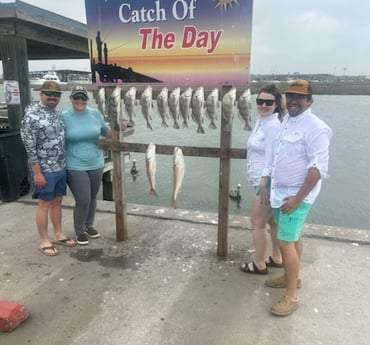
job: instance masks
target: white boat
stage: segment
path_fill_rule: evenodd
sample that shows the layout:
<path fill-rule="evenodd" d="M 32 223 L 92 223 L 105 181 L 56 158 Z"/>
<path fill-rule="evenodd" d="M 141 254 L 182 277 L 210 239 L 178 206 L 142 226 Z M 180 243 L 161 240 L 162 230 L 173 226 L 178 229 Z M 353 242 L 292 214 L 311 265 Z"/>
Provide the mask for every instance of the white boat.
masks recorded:
<path fill-rule="evenodd" d="M 41 85 L 46 81 L 54 81 L 60 84 L 68 84 L 64 82 L 61 82 L 59 77 L 58 76 L 55 72 L 48 72 L 40 78 L 31 78 L 30 80 L 30 84 L 33 85 Z"/>

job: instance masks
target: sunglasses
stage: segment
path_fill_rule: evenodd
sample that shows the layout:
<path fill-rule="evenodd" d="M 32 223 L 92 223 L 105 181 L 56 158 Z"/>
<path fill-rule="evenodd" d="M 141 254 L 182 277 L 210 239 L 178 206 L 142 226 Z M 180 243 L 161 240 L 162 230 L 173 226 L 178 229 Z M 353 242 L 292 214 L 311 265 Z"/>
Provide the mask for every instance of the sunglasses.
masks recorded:
<path fill-rule="evenodd" d="M 256 101 L 257 105 L 263 105 L 265 102 L 266 106 L 272 106 L 275 102 L 275 100 L 263 99 L 261 99 L 257 98 Z"/>
<path fill-rule="evenodd" d="M 72 96 L 72 99 L 76 101 L 78 100 L 87 101 L 88 99 L 89 98 L 83 95 L 75 95 L 77 96 Z"/>
<path fill-rule="evenodd" d="M 57 97 L 57 98 L 61 97 L 61 93 L 59 92 L 47 91 L 43 91 L 44 94 L 49 97 Z"/>

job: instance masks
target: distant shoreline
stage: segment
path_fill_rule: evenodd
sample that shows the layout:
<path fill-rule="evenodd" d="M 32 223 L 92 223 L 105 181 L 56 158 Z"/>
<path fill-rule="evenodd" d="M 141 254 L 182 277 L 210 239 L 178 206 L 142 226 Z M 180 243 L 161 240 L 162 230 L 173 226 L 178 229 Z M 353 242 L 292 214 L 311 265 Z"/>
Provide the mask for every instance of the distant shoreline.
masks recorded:
<path fill-rule="evenodd" d="M 322 95 L 370 95 L 370 80 L 366 81 L 356 82 L 346 82 L 342 81 L 338 82 L 311 82 L 313 94 Z M 274 83 L 284 92 L 288 84 L 285 82 L 262 81 L 250 83 L 249 87 L 252 94 L 256 94 L 263 86 L 270 83 Z M 153 84 L 153 96 L 156 97 L 156 95 L 164 85 L 162 84 L 159 85 Z M 83 84 L 83 86 L 87 88 L 88 91 L 93 91 L 98 89 L 98 86 L 93 84 Z M 63 91 L 70 91 L 75 83 L 63 84 L 61 86 Z M 145 88 L 146 84 L 144 82 L 142 87 L 136 85 L 139 93 Z M 132 85 L 126 84 L 120 86 L 123 90 L 130 87 Z M 41 85 L 30 85 L 34 90 L 38 90 Z M 245 88 L 237 87 L 237 90 L 241 92 Z M 115 85 L 106 84 L 105 87 L 114 87 Z M 3 79 L 0 77 L 0 84 L 3 84 Z M 211 88 L 205 88 L 207 93 Z"/>

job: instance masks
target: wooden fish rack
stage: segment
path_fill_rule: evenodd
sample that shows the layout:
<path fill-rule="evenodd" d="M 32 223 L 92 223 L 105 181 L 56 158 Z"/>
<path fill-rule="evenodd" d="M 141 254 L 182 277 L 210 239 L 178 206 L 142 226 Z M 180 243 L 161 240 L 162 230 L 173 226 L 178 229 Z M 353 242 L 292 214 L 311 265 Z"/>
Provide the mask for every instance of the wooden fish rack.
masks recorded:
<path fill-rule="evenodd" d="M 219 187 L 218 210 L 218 236 L 217 255 L 221 257 L 227 257 L 228 253 L 228 232 L 229 198 L 230 172 L 231 159 L 246 159 L 246 149 L 231 149 L 232 129 L 226 130 L 227 123 L 223 116 L 221 116 L 220 143 L 220 148 L 206 147 L 180 146 L 184 156 L 217 158 L 220 160 L 219 171 Z M 148 144 L 138 143 L 128 143 L 124 141 L 122 132 L 118 130 L 116 125 L 112 116 L 109 116 L 111 123 L 112 135 L 112 139 L 103 139 L 98 141 L 98 147 L 104 150 L 109 150 L 112 152 L 113 170 L 113 187 L 115 195 L 116 233 L 116 241 L 125 241 L 128 239 L 127 218 L 127 208 L 125 184 L 125 163 L 123 155 L 124 152 L 132 152 L 145 153 Z M 156 153 L 172 155 L 175 145 L 156 145 Z"/>

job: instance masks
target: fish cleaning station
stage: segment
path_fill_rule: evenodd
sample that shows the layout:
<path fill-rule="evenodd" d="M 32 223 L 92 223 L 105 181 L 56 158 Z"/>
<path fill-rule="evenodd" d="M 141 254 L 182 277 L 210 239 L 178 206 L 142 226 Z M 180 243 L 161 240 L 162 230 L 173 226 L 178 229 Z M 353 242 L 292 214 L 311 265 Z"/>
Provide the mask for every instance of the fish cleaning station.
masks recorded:
<path fill-rule="evenodd" d="M 116 241 L 128 240 L 124 153 L 133 152 L 146 153 L 150 140 L 153 102 L 156 98 L 159 109 L 160 96 L 166 90 L 164 117 L 172 118 L 175 129 L 184 132 L 177 123 L 182 117 L 185 123 L 191 118 L 198 124 L 197 135 L 206 135 L 203 126 L 207 115 L 220 132 L 220 147 L 180 146 L 182 156 L 219 158 L 218 209 L 218 244 L 217 255 L 225 258 L 228 254 L 228 234 L 230 167 L 231 159 L 246 159 L 246 149 L 232 149 L 231 144 L 233 120 L 237 113 L 241 113 L 250 131 L 250 106 L 249 75 L 252 2 L 236 4 L 238 11 L 231 11 L 230 6 L 215 6 L 211 4 L 206 8 L 197 9 L 193 1 L 177 6 L 167 3 L 163 7 L 150 9 L 144 19 L 134 5 L 112 8 L 103 1 L 86 1 L 87 26 L 69 19 L 18 1 L 0 4 L 0 57 L 3 63 L 5 81 L 15 81 L 19 88 L 20 104 L 9 105 L 9 122 L 11 128 L 18 128 L 26 105 L 31 102 L 28 63 L 29 59 L 58 59 L 89 58 L 91 63 L 94 97 L 102 113 L 109 119 L 113 133 L 112 140 L 99 140 L 98 147 L 112 152 L 113 164 L 113 184 L 116 220 Z M 144 117 L 148 125 L 148 143 L 125 142 L 123 133 L 118 129 L 126 114 L 130 117 L 129 102 L 134 87 L 134 102 L 139 99 Z M 162 15 L 158 18 L 159 32 L 147 31 L 140 27 L 141 21 L 152 20 L 151 15 L 155 12 Z M 232 49 L 221 56 L 216 51 L 230 47 L 230 38 L 240 36 L 234 32 L 242 27 L 247 36 L 233 42 Z M 156 145 L 155 153 L 165 155 L 173 155 L 178 145 Z M 190 25 L 207 17 L 212 17 L 208 25 L 211 29 L 199 31 Z M 221 122 L 216 125 L 212 112 L 207 106 L 215 109 L 221 106 Z M 112 28 L 112 23 L 125 28 L 124 39 Z M 171 15 L 171 30 L 161 31 L 161 20 L 166 23 Z M 214 21 L 224 30 L 213 30 Z M 186 23 L 183 31 L 178 26 L 179 21 Z M 177 181 L 176 194 L 181 187 L 181 181 Z M 172 51 L 187 52 L 175 55 Z M 191 63 L 192 69 L 184 68 Z M 181 87 L 187 90 L 180 94 Z M 225 15 L 231 16 L 224 22 Z M 225 67 L 220 71 L 220 63 Z M 210 98 L 216 92 L 217 97 Z M 169 51 L 173 56 L 168 57 Z"/>
<path fill-rule="evenodd" d="M 122 152 L 135 152 L 146 153 L 147 169 L 150 165 L 147 151 L 150 143 L 125 143 L 119 124 L 123 120 L 122 95 L 126 113 L 133 124 L 131 110 L 135 100 L 139 98 L 143 116 L 147 123 L 148 130 L 152 130 L 153 89 L 156 93 L 158 110 L 162 118 L 162 126 L 167 126 L 166 118 L 173 120 L 173 128 L 182 132 L 177 122 L 182 118 L 185 126 L 190 117 L 198 124 L 197 134 L 206 135 L 203 127 L 206 114 L 215 125 L 212 111 L 206 105 L 217 107 L 221 104 L 220 148 L 167 145 L 155 145 L 154 154 L 174 155 L 173 169 L 174 189 L 172 200 L 173 206 L 181 185 L 185 167 L 182 159 L 178 162 L 176 152 L 180 152 L 182 156 L 219 158 L 218 243 L 217 256 L 226 257 L 228 253 L 228 235 L 230 159 L 246 159 L 246 149 L 232 149 L 231 144 L 233 119 L 237 111 L 244 114 L 250 131 L 250 91 L 246 89 L 248 98 L 240 99 L 243 92 L 236 90 L 236 86 L 245 89 L 249 82 L 250 39 L 234 42 L 238 48 L 220 61 L 216 51 L 228 43 L 228 37 L 235 37 L 235 21 L 239 21 L 249 38 L 251 30 L 252 2 L 240 6 L 239 11 L 234 11 L 226 22 L 222 20 L 229 7 L 220 8 L 197 9 L 194 1 L 161 5 L 157 1 L 153 7 L 139 10 L 134 6 L 122 5 L 113 9 L 99 1 L 86 3 L 90 57 L 93 74 L 93 80 L 99 88 L 97 92 L 97 102 L 102 113 L 108 114 L 113 132 L 112 140 L 100 140 L 98 146 L 103 149 L 113 151 L 113 186 L 116 211 L 117 241 L 123 241 L 128 238 L 125 181 L 125 164 Z M 214 16 L 214 22 L 209 21 L 208 27 L 212 27 L 218 21 L 224 30 L 207 30 L 197 31 L 195 27 L 184 23 L 201 20 L 205 15 Z M 181 67 L 189 63 L 189 55 L 166 57 L 168 51 L 180 51 L 187 49 L 196 55 L 191 58 L 199 65 L 193 64 L 193 70 L 183 73 Z M 141 22 L 155 21 L 160 29 L 151 30 L 141 26 Z M 116 28 L 125 27 L 126 38 L 119 37 L 118 32 L 112 32 L 112 22 Z M 110 48 L 119 49 L 120 58 L 110 58 Z M 108 80 L 115 82 L 116 86 L 112 91 L 104 85 Z M 147 172 L 152 185 L 154 180 L 155 168 Z M 226 64 L 226 73 L 218 73 L 220 63 Z M 121 84 L 135 84 L 126 91 L 122 92 Z M 161 24 L 169 21 L 171 29 L 161 30 Z M 148 66 L 143 63 L 143 54 L 149 61 L 153 61 L 153 66 Z M 169 60 L 166 65 L 160 66 L 161 59 Z M 184 24 L 183 31 L 178 26 L 179 20 Z M 161 52 L 160 56 L 152 55 L 157 49 Z M 247 99 L 247 106 L 237 106 Z M 169 68 L 174 75 L 168 79 Z M 203 85 L 209 87 L 206 94 Z M 181 86 L 186 89 L 181 93 Z M 133 48 L 125 48 L 126 44 Z M 160 65 L 156 70 L 156 62 Z M 208 74 L 204 71 L 209 68 Z"/>

